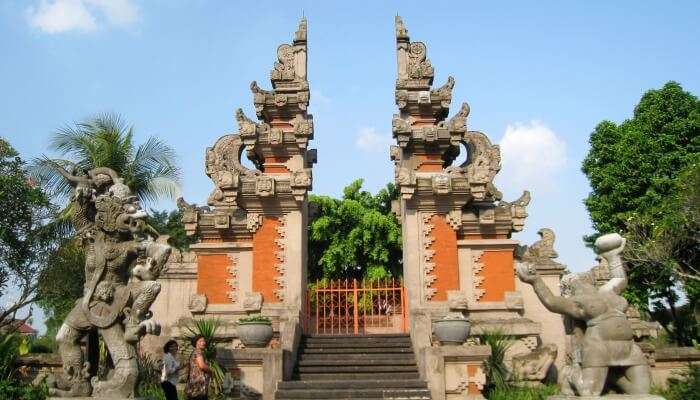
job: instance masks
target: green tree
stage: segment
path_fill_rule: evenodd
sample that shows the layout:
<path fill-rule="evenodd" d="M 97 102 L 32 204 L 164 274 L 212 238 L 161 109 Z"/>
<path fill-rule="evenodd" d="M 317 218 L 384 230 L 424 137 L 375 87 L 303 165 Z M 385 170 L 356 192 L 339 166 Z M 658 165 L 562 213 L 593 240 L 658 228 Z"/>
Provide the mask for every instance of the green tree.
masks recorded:
<path fill-rule="evenodd" d="M 164 210 L 163 211 L 159 211 L 151 209 L 148 219 L 148 224 L 161 234 L 168 235 L 168 244 L 182 250 L 187 250 L 191 244 L 196 243 L 196 239 L 193 235 L 188 237 L 181 219 L 182 215 L 181 211 L 176 209 L 169 212 Z"/>
<path fill-rule="evenodd" d="M 46 337 L 54 337 L 68 313 L 74 306 L 76 300 L 83 295 L 83 284 L 85 280 L 85 273 L 84 269 L 85 257 L 79 242 L 73 239 L 64 239 L 58 249 L 50 254 L 48 260 L 48 267 L 43 270 L 38 279 L 38 291 L 40 295 L 37 300 L 37 304 L 45 311 L 46 317 L 45 323 L 47 328 Z"/>
<path fill-rule="evenodd" d="M 175 151 L 163 141 L 154 137 L 149 137 L 145 143 L 137 146 L 134 142 L 134 127 L 126 125 L 118 115 L 110 114 L 101 114 L 58 130 L 49 141 L 49 149 L 59 153 L 63 158 L 51 159 L 45 156 L 34 161 L 32 169 L 34 174 L 45 186 L 50 194 L 67 198 L 72 187 L 60 172 L 60 168 L 79 174 L 85 174 L 88 170 L 99 167 L 109 167 L 118 173 L 141 201 L 147 204 L 151 203 L 162 197 L 174 198 L 179 186 L 180 170 L 176 163 Z"/>
<path fill-rule="evenodd" d="M 590 242 L 602 233 L 619 232 L 631 240 L 626 253 L 630 282 L 625 296 L 642 309 L 648 309 L 651 302 L 663 299 L 673 311 L 678 299 L 676 288 L 680 285 L 692 304 L 697 300 L 698 241 L 697 228 L 697 187 L 692 182 L 700 157 L 700 101 L 693 95 L 683 90 L 678 83 L 668 82 L 663 88 L 646 92 L 635 109 L 633 117 L 618 125 L 609 121 L 602 121 L 590 136 L 591 148 L 583 163 L 582 169 L 589 179 L 592 191 L 585 201 L 596 233 L 585 239 Z M 658 250 L 664 246 L 663 257 Z"/>
<path fill-rule="evenodd" d="M 180 173 L 174 150 L 164 142 L 154 137 L 149 137 L 143 144 L 137 145 L 134 141 L 134 127 L 126 125 L 118 115 L 102 114 L 60 129 L 49 140 L 49 149 L 59 154 L 62 158 L 54 159 L 44 156 L 33 161 L 31 171 L 34 177 L 43 184 L 47 192 L 60 199 L 68 199 L 72 187 L 62 174 L 66 171 L 75 174 L 86 174 L 91 168 L 108 167 L 117 172 L 145 205 L 149 204 L 162 197 L 174 197 L 178 189 Z M 84 255 L 80 246 L 69 238 L 72 232 L 70 218 L 72 214 L 69 202 L 53 223 L 65 237 L 59 250 L 51 255 L 50 267 L 41 274 L 39 287 L 40 305 L 48 314 L 47 326 L 50 330 L 58 327 L 75 300 L 82 295 L 82 287 L 84 279 Z M 66 276 L 73 278 L 68 283 Z"/>
<path fill-rule="evenodd" d="M 47 265 L 47 255 L 55 246 L 55 233 L 44 224 L 54 215 L 55 209 L 41 189 L 33 184 L 25 168 L 25 164 L 8 142 L 0 137 L 0 209 L 4 211 L 0 215 L 0 296 L 9 295 L 3 299 L 10 302 L 0 311 L 0 328 L 12 322 L 17 312 L 33 303 L 37 296 L 37 278 Z"/>
<path fill-rule="evenodd" d="M 395 216 L 391 211 L 391 201 L 397 198 L 397 190 L 393 184 L 389 184 L 376 195 L 361 190 L 363 181 L 359 178 L 345 188 L 342 199 L 336 199 L 326 196 L 310 195 L 310 206 L 313 211 L 309 227 L 309 280 L 346 277 L 353 278 L 382 278 L 401 275 L 402 240 L 401 229 Z"/>

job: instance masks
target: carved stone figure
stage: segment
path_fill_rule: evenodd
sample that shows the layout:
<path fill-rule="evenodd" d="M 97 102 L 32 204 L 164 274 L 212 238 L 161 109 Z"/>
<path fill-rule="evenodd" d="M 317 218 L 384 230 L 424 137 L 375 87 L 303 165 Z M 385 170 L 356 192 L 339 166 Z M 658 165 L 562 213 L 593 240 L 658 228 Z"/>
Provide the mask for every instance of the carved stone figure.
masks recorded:
<path fill-rule="evenodd" d="M 608 263 L 611 278 L 605 284 L 598 288 L 587 279 L 562 279 L 569 285 L 564 289 L 572 291 L 570 297 L 554 296 L 538 274 L 533 263 L 525 262 L 519 265 L 517 271 L 521 280 L 532 285 L 536 294 L 548 310 L 567 316 L 578 322 L 581 334 L 572 365 L 565 367 L 559 377 L 563 395 L 599 396 L 605 388 L 606 382 L 611 382 L 624 393 L 637 395 L 649 393 L 651 379 L 649 367 L 641 349 L 634 341 L 633 331 L 625 313 L 629 304 L 620 294 L 627 286 L 627 277 L 620 255 L 625 245 L 625 239 L 617 234 L 609 234 L 600 237 L 595 243 L 596 252 Z"/>
<path fill-rule="evenodd" d="M 149 309 L 160 291 L 160 284 L 156 281 L 172 250 L 167 244 L 156 242 L 157 234 L 146 227 L 145 220 L 146 214 L 141 208 L 137 199 L 116 172 L 108 168 L 96 168 L 82 176 L 61 172 L 73 186 L 71 201 L 75 209 L 74 222 L 86 256 L 84 294 L 66 318 L 58 332 L 57 339 L 65 375 L 48 380 L 50 395 L 61 397 L 93 396 L 100 398 L 133 398 L 138 374 L 135 345 L 144 334 L 159 334 L 161 328 L 153 319 Z M 98 354 L 84 354 L 80 345 L 82 339 L 95 329 L 102 338 L 115 366 L 104 382 L 90 376 L 90 365 L 86 360 L 98 359 Z"/>
<path fill-rule="evenodd" d="M 512 358 L 509 379 L 520 384 L 531 385 L 538 385 L 546 376 L 549 369 L 556 358 L 558 351 L 557 346 L 551 342 L 543 345 L 531 352 L 523 355 L 517 355 Z"/>

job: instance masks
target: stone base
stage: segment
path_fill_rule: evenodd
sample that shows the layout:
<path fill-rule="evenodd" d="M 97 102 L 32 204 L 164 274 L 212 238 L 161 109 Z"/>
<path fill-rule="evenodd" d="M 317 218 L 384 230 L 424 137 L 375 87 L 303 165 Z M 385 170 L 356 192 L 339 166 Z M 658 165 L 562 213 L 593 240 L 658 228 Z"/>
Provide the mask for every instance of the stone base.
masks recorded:
<path fill-rule="evenodd" d="M 94 400 L 99 398 L 97 397 L 67 397 L 69 398 L 63 397 L 48 397 L 47 400 Z M 99 397 L 100 400 L 151 400 L 150 398 L 142 397 L 135 398 L 117 397 Z"/>
<path fill-rule="evenodd" d="M 597 396 L 583 396 L 563 395 L 559 395 L 549 396 L 546 400 L 666 400 L 662 397 L 657 395 L 647 394 L 634 395 L 618 394 L 607 394 L 609 395 Z"/>

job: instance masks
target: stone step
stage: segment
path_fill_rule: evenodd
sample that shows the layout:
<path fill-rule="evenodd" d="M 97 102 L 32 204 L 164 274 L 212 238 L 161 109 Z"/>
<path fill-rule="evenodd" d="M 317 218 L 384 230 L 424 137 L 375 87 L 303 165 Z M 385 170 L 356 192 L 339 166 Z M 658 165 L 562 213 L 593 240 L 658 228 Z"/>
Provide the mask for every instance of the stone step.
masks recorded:
<path fill-rule="evenodd" d="M 303 348 L 301 351 L 302 354 L 332 354 L 339 355 L 360 353 L 365 354 L 369 353 L 392 354 L 404 354 L 406 353 L 413 354 L 413 350 L 409 345 L 404 347 L 366 347 L 362 348 L 350 347 L 342 348 L 344 347 L 315 347 Z"/>
<path fill-rule="evenodd" d="M 350 342 L 332 342 L 307 342 L 302 344 L 302 350 L 309 348 L 384 348 L 388 347 L 395 348 L 410 348 L 412 343 L 399 341 L 394 342 L 382 341 L 372 341 Z"/>
<path fill-rule="evenodd" d="M 309 339 L 325 339 L 323 340 L 332 339 L 378 339 L 401 338 L 410 338 L 410 334 L 395 333 L 397 334 L 382 334 L 360 335 L 305 335 L 304 338 Z"/>
<path fill-rule="evenodd" d="M 334 365 L 332 366 L 322 364 L 318 365 L 297 365 L 296 370 L 297 374 L 316 373 L 367 373 L 390 372 L 418 372 L 417 366 L 415 364 L 411 365 L 397 365 L 393 364 L 387 365 Z"/>
<path fill-rule="evenodd" d="M 394 360 L 403 362 L 404 360 L 415 361 L 414 355 L 411 353 L 367 353 L 360 352 L 356 353 L 350 353 L 341 355 L 335 354 L 312 353 L 314 354 L 304 353 L 299 356 L 301 361 L 331 361 L 340 360 L 344 362 L 353 361 L 363 361 L 379 359 L 386 360 Z"/>
<path fill-rule="evenodd" d="M 379 357 L 375 354 L 373 354 L 368 357 L 343 357 L 341 360 L 336 357 L 315 359 L 302 359 L 296 364 L 300 367 L 311 366 L 325 366 L 329 367 L 338 366 L 356 366 L 354 365 L 363 366 L 415 366 L 416 364 L 415 360 L 412 356 L 400 358 L 392 357 Z"/>
<path fill-rule="evenodd" d="M 306 342 L 321 343 L 342 342 L 354 342 L 352 343 L 361 342 L 403 342 L 410 343 L 410 336 L 353 336 L 349 337 L 329 336 L 318 336 L 316 337 L 305 337 L 304 340 Z"/>
<path fill-rule="evenodd" d="M 278 390 L 276 394 L 276 399 L 352 399 L 359 398 L 366 399 L 370 398 L 379 399 L 430 399 L 430 393 L 428 389 L 399 389 L 395 388 L 393 389 L 321 389 L 287 390 Z"/>
<path fill-rule="evenodd" d="M 336 380 L 309 380 L 289 381 L 279 382 L 278 389 L 294 390 L 295 389 L 351 389 L 364 388 L 368 389 L 385 388 L 427 389 L 427 384 L 423 381 L 419 379 L 397 379 L 379 380 L 373 379 L 369 380 L 365 379 L 346 380 L 348 379 Z"/>
<path fill-rule="evenodd" d="M 341 380 L 355 381 L 360 380 L 414 380 L 420 379 L 419 373 L 416 371 L 414 372 L 362 372 L 362 371 L 354 373 L 332 373 L 327 371 L 320 373 L 296 373 L 291 377 L 295 381 L 313 381 L 332 380 L 336 381 Z"/>

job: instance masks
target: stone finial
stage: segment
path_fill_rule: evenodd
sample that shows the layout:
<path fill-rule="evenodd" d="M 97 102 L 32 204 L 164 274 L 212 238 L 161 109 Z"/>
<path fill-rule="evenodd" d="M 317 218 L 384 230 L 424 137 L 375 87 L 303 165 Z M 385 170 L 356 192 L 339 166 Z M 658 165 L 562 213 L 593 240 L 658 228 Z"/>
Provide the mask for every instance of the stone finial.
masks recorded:
<path fill-rule="evenodd" d="M 531 261 L 550 261 L 550 260 L 558 257 L 558 253 L 554 249 L 554 245 L 556 238 L 556 236 L 553 230 L 549 228 L 542 228 L 537 232 L 541 239 L 537 241 L 530 246 L 525 248 L 520 257 L 522 260 Z"/>
<path fill-rule="evenodd" d="M 411 42 L 406 28 L 401 18 L 398 15 L 395 20 L 397 45 L 398 70 L 397 89 L 402 89 L 409 88 L 419 90 L 428 90 L 432 84 L 434 76 L 434 70 L 430 61 L 427 57 L 427 48 L 425 44 L 421 42 Z"/>
<path fill-rule="evenodd" d="M 403 22 L 401 17 L 397 14 L 395 17 L 395 29 L 397 41 L 401 40 L 404 41 L 408 41 L 409 39 L 408 32 Z"/>
<path fill-rule="evenodd" d="M 277 50 L 277 54 L 278 60 L 275 64 L 270 74 L 270 78 L 272 82 L 273 88 L 277 88 L 279 85 L 286 86 L 291 82 L 301 83 L 306 81 L 307 53 L 307 20 L 303 17 L 299 24 L 299 28 L 295 33 L 293 41 L 291 45 L 286 43 L 279 46 Z"/>

